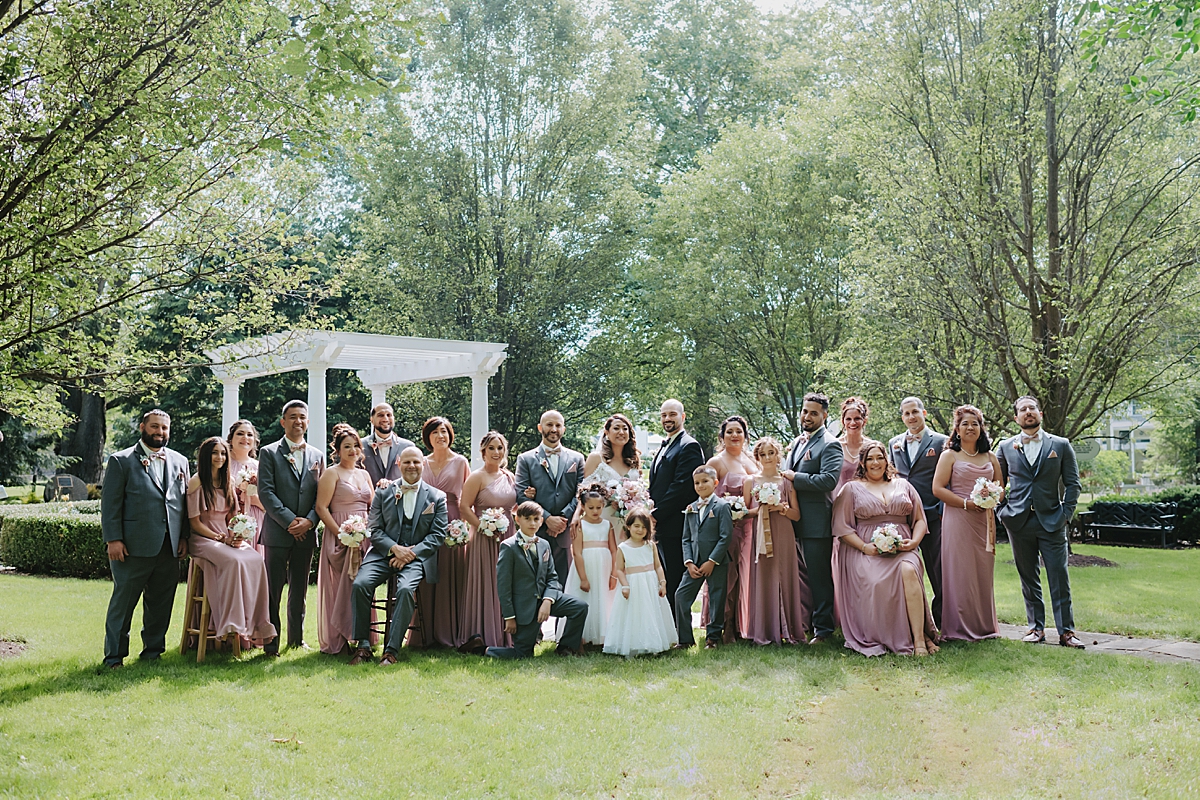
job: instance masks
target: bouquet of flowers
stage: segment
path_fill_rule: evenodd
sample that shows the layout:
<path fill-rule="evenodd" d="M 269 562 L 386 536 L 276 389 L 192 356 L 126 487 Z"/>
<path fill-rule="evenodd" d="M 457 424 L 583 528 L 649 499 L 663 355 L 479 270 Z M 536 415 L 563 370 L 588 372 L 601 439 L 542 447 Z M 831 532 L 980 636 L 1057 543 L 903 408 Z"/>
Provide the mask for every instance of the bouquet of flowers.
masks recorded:
<path fill-rule="evenodd" d="M 368 532 L 366 520 L 360 515 L 351 515 L 339 526 L 338 539 L 343 545 L 349 548 L 357 548 L 366 537 Z"/>
<path fill-rule="evenodd" d="M 462 520 L 454 520 L 449 523 L 447 527 L 447 532 L 444 538 L 443 544 L 448 547 L 458 547 L 466 544 L 470 537 L 470 529 L 468 524 Z"/>
<path fill-rule="evenodd" d="M 737 522 L 744 518 L 748 513 L 748 509 L 742 495 L 726 495 L 725 498 L 728 502 L 730 506 L 732 521 Z"/>
<path fill-rule="evenodd" d="M 1004 490 L 998 482 L 979 477 L 975 483 L 970 498 L 975 505 L 982 509 L 990 509 L 996 506 Z"/>
<path fill-rule="evenodd" d="M 257 483 L 258 485 L 257 471 L 248 465 L 242 467 L 236 475 L 234 484 L 240 488 L 244 487 L 244 490 L 248 496 L 253 496 L 257 495 Z"/>
<path fill-rule="evenodd" d="M 899 546 L 902 540 L 899 529 L 893 522 L 878 526 L 872 535 L 871 541 L 875 546 L 880 555 L 896 555 L 899 551 Z"/>
<path fill-rule="evenodd" d="M 229 532 L 235 542 L 248 542 L 252 541 L 257 531 L 257 524 L 254 518 L 246 514 L 237 514 L 230 521 L 228 527 Z"/>
<path fill-rule="evenodd" d="M 778 484 L 772 481 L 760 484 L 753 489 L 753 496 L 760 505 L 782 505 L 782 493 Z"/>
<path fill-rule="evenodd" d="M 649 496 L 647 486 L 638 479 L 625 479 L 619 483 L 614 492 L 612 503 L 619 518 L 624 520 L 629 511 L 636 507 L 642 507 L 647 510 L 653 510 L 653 503 Z"/>
<path fill-rule="evenodd" d="M 499 537 L 507 531 L 509 527 L 509 522 L 502 508 L 488 508 L 479 516 L 479 521 L 478 531 L 483 534 L 491 538 L 495 538 Z"/>

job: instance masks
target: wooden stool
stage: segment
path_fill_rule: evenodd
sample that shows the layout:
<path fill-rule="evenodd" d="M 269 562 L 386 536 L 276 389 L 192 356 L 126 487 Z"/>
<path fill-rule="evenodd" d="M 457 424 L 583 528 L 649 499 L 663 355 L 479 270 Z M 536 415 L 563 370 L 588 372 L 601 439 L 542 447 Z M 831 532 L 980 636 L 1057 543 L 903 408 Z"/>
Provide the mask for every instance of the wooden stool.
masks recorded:
<path fill-rule="evenodd" d="M 225 639 L 230 639 L 233 654 L 235 658 L 240 656 L 241 649 L 240 636 L 234 632 L 223 638 L 218 638 L 215 633 L 208 631 L 211 611 L 204 578 L 203 569 L 198 567 L 193 558 L 190 562 L 185 598 L 183 631 L 180 650 L 180 655 L 186 655 L 189 645 L 189 637 L 193 635 L 197 636 L 197 663 L 204 663 L 209 638 L 213 640 L 215 646 L 218 650 Z M 198 603 L 200 607 L 200 620 L 197 626 L 192 626 L 192 616 Z"/>
<path fill-rule="evenodd" d="M 392 623 L 393 614 L 396 603 L 397 575 L 391 575 L 386 584 L 386 595 L 384 599 L 374 598 L 371 608 L 377 613 L 376 620 L 370 624 L 371 631 L 380 635 L 382 640 L 386 644 Z M 424 622 L 424 617 L 420 602 L 420 593 L 418 585 L 418 590 L 414 595 L 414 614 L 406 633 L 405 642 L 411 641 L 413 630 L 422 634 L 422 647 L 429 646 L 424 637 L 424 631 L 428 629 Z M 382 611 L 382 619 L 378 613 Z"/>

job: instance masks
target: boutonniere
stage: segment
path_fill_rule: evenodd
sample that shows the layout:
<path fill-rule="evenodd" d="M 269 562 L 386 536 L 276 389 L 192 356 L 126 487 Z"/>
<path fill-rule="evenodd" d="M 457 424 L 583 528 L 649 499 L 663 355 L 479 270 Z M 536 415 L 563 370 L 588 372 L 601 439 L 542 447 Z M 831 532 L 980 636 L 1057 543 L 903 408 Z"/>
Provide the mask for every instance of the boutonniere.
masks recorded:
<path fill-rule="evenodd" d="M 289 451 L 286 457 L 286 459 L 293 468 L 298 468 L 298 463 L 296 453 L 301 451 Z"/>
<path fill-rule="evenodd" d="M 1019 439 L 1015 439 L 1013 443 L 1014 449 L 1021 451 L 1025 448 Z"/>
<path fill-rule="evenodd" d="M 550 471 L 550 465 L 547 458 L 543 458 L 540 462 L 541 466 L 548 472 Z"/>
<path fill-rule="evenodd" d="M 152 461 L 146 456 L 144 455 L 140 457 L 141 466 L 148 470 Z"/>
<path fill-rule="evenodd" d="M 892 449 L 897 452 L 902 450 L 903 446 L 899 443 L 896 443 L 892 445 Z"/>
<path fill-rule="evenodd" d="M 688 505 L 685 509 L 685 514 L 692 514 L 699 513 L 695 505 Z"/>

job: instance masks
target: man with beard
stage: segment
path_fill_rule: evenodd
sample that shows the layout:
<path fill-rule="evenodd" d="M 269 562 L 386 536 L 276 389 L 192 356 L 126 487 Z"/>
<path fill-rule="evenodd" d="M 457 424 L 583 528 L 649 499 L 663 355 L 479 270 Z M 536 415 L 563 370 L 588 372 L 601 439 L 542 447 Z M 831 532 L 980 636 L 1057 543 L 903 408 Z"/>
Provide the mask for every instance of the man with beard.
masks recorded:
<path fill-rule="evenodd" d="M 399 456 L 405 450 L 415 446 L 413 442 L 398 436 L 394 432 L 394 410 L 388 403 L 381 403 L 372 410 L 370 421 L 373 429 L 372 434 L 362 440 L 363 452 L 363 464 L 377 489 L 386 482 L 393 482 L 399 479 L 401 475 Z"/>
<path fill-rule="evenodd" d="M 156 408 L 144 414 L 139 425 L 140 441 L 134 446 L 114 454 L 108 459 L 103 484 L 101 509 L 103 538 L 106 543 L 113 581 L 113 590 L 106 618 L 104 665 L 109 668 L 120 668 L 129 652 L 129 635 L 133 614 L 140 598 L 143 606 L 142 650 L 138 658 L 154 662 L 163 654 L 179 575 L 177 559 L 184 557 L 189 532 L 186 509 L 186 489 L 190 476 L 188 459 L 167 448 L 171 421 L 166 412 Z"/>
<path fill-rule="evenodd" d="M 572 543 L 568 525 L 575 512 L 577 502 L 576 493 L 584 467 L 584 455 L 561 444 L 562 437 L 565 432 L 565 419 L 559 411 L 551 409 L 544 412 L 537 427 L 543 439 L 539 446 L 518 456 L 516 463 L 516 489 L 519 501 L 526 499 L 535 501 L 542 507 L 544 521 L 537 535 L 551 544 L 551 553 L 560 582 L 564 583 L 570 565 Z"/>

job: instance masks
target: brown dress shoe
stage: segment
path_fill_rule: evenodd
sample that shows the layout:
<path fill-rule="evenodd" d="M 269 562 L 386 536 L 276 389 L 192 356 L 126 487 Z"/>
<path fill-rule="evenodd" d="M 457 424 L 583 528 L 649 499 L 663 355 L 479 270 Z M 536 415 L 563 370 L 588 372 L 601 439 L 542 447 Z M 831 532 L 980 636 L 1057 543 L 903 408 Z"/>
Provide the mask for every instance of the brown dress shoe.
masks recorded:
<path fill-rule="evenodd" d="M 1077 637 L 1073 631 L 1067 631 L 1060 635 L 1059 644 L 1062 646 L 1077 649 L 1085 649 L 1084 643 Z"/>
<path fill-rule="evenodd" d="M 709 650 L 717 649 L 721 644 L 721 639 L 709 639 L 705 641 L 704 649 Z"/>
<path fill-rule="evenodd" d="M 1036 644 L 1040 644 L 1045 642 L 1045 635 L 1044 630 L 1031 628 L 1021 640 L 1022 642 Z"/>
<path fill-rule="evenodd" d="M 397 663 L 398 659 L 396 655 L 390 652 L 385 652 L 379 662 L 379 666 L 383 667 L 395 664 Z"/>
<path fill-rule="evenodd" d="M 471 636 L 461 645 L 457 648 L 459 653 L 477 655 L 484 655 L 487 648 L 485 642 L 480 634 L 476 634 Z"/>
<path fill-rule="evenodd" d="M 812 646 L 825 644 L 827 640 L 825 636 L 814 636 L 808 641 L 808 645 Z"/>
<path fill-rule="evenodd" d="M 373 659 L 373 652 L 368 648 L 360 647 L 355 650 L 354 654 L 349 663 L 351 665 L 358 665 L 364 663 L 370 663 Z"/>

